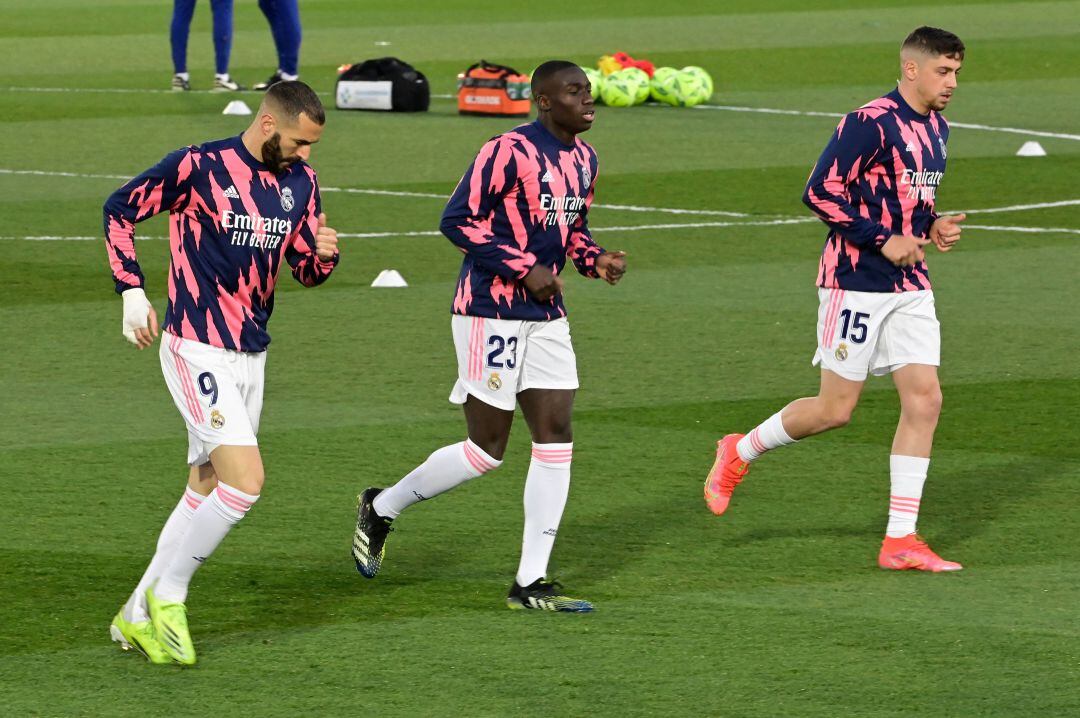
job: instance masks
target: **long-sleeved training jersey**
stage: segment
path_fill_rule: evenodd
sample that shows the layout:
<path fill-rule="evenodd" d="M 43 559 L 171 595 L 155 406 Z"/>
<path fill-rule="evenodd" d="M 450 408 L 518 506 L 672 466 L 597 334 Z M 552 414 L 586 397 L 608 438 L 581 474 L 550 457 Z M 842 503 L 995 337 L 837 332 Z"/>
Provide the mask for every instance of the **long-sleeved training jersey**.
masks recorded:
<path fill-rule="evenodd" d="M 595 260 L 604 250 L 594 243 L 587 225 L 587 212 L 592 203 L 598 158 L 593 148 L 577 137 L 572 146 L 563 144 L 537 121 L 497 136 L 485 144 L 457 186 L 444 211 L 439 229 L 465 253 L 452 306 L 454 314 L 506 319 L 547 321 L 567 315 L 561 294 L 541 303 L 531 296 L 521 281 L 537 263 L 560 273 L 568 255 L 582 275 L 596 278 Z"/>
<path fill-rule="evenodd" d="M 940 113 L 919 114 L 904 101 L 897 89 L 843 117 L 811 174 L 802 200 L 830 227 L 821 258 L 817 282 L 820 287 L 869 292 L 900 292 L 931 288 L 927 265 L 922 261 L 910 267 L 896 267 L 880 253 L 880 248 L 894 233 L 927 238 L 932 224 L 938 215 L 934 212 L 936 190 L 944 177 L 949 127 Z"/>
<path fill-rule="evenodd" d="M 114 192 L 104 204 L 104 226 L 107 251 L 117 292 L 144 285 L 144 277 L 135 255 L 134 224 L 163 211 L 169 211 L 170 259 L 167 308 L 162 328 L 181 337 L 228 349 L 251 352 L 264 351 L 270 340 L 266 327 L 274 305 L 274 288 L 283 257 L 289 264 L 296 279 L 307 287 L 324 282 L 338 261 L 323 262 L 314 253 L 321 202 L 315 172 L 304 161 L 297 162 L 280 174 L 273 173 L 251 155 L 239 136 L 177 150 Z"/>

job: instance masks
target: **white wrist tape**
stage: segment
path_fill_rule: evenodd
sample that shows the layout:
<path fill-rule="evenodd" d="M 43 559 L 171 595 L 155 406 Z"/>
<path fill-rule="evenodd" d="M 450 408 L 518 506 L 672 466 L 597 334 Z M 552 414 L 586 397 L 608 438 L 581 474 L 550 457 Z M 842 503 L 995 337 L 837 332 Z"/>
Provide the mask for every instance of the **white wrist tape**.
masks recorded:
<path fill-rule="evenodd" d="M 126 290 L 121 294 L 123 301 L 122 333 L 132 344 L 137 344 L 134 331 L 138 328 L 148 328 L 148 317 L 152 307 L 142 288 L 132 288 Z"/>

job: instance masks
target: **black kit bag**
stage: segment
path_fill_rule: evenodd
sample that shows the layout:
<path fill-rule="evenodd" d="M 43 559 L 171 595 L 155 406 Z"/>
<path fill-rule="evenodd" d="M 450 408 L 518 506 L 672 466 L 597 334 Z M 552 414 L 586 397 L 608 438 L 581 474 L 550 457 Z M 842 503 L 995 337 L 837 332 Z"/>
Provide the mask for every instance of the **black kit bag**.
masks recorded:
<path fill-rule="evenodd" d="M 413 112 L 427 111 L 430 103 L 430 88 L 426 77 L 409 64 L 393 57 L 368 60 L 349 66 L 340 73 L 336 84 L 335 101 L 337 109 L 350 109 Z"/>

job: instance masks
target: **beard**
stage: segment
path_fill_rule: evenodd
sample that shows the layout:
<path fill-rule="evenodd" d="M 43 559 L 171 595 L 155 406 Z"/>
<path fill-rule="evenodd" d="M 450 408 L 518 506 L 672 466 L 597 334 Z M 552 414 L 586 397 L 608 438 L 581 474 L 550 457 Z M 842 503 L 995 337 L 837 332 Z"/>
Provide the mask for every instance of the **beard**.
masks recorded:
<path fill-rule="evenodd" d="M 302 158 L 296 155 L 285 157 L 282 152 L 280 142 L 280 133 L 275 132 L 275 134 L 263 143 L 261 151 L 263 162 L 267 167 L 277 174 L 281 174 L 288 170 L 290 166 Z"/>
<path fill-rule="evenodd" d="M 939 112 L 943 111 L 948 105 L 948 101 L 940 97 L 936 97 L 929 105 L 932 110 Z"/>

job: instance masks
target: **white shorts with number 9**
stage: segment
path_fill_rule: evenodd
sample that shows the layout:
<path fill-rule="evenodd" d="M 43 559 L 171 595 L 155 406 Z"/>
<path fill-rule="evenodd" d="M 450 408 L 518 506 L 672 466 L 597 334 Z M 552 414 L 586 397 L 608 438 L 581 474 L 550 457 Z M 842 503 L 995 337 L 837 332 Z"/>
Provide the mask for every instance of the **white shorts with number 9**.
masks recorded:
<path fill-rule="evenodd" d="M 189 465 L 201 465 L 207 462 L 212 451 L 220 445 L 257 445 L 257 436 L 263 399 L 265 352 L 238 352 L 182 338 L 162 331 L 159 353 L 163 374 L 172 397 L 186 424 L 189 438 L 188 461 Z"/>
<path fill-rule="evenodd" d="M 819 309 L 817 329 L 818 346 L 812 363 L 852 381 L 864 381 L 868 374 L 885 375 L 908 364 L 940 365 L 940 326 L 936 316 L 933 290 L 925 290 L 894 293 L 861 292 L 819 288 Z"/>
<path fill-rule="evenodd" d="M 575 353 L 572 346 L 568 321 L 565 317 L 550 321 L 503 320 L 452 314 L 452 329 L 458 362 L 458 377 L 449 398 L 452 403 L 464 404 L 469 394 L 494 407 L 511 411 L 516 407 L 516 394 L 527 389 L 578 389 Z"/>

